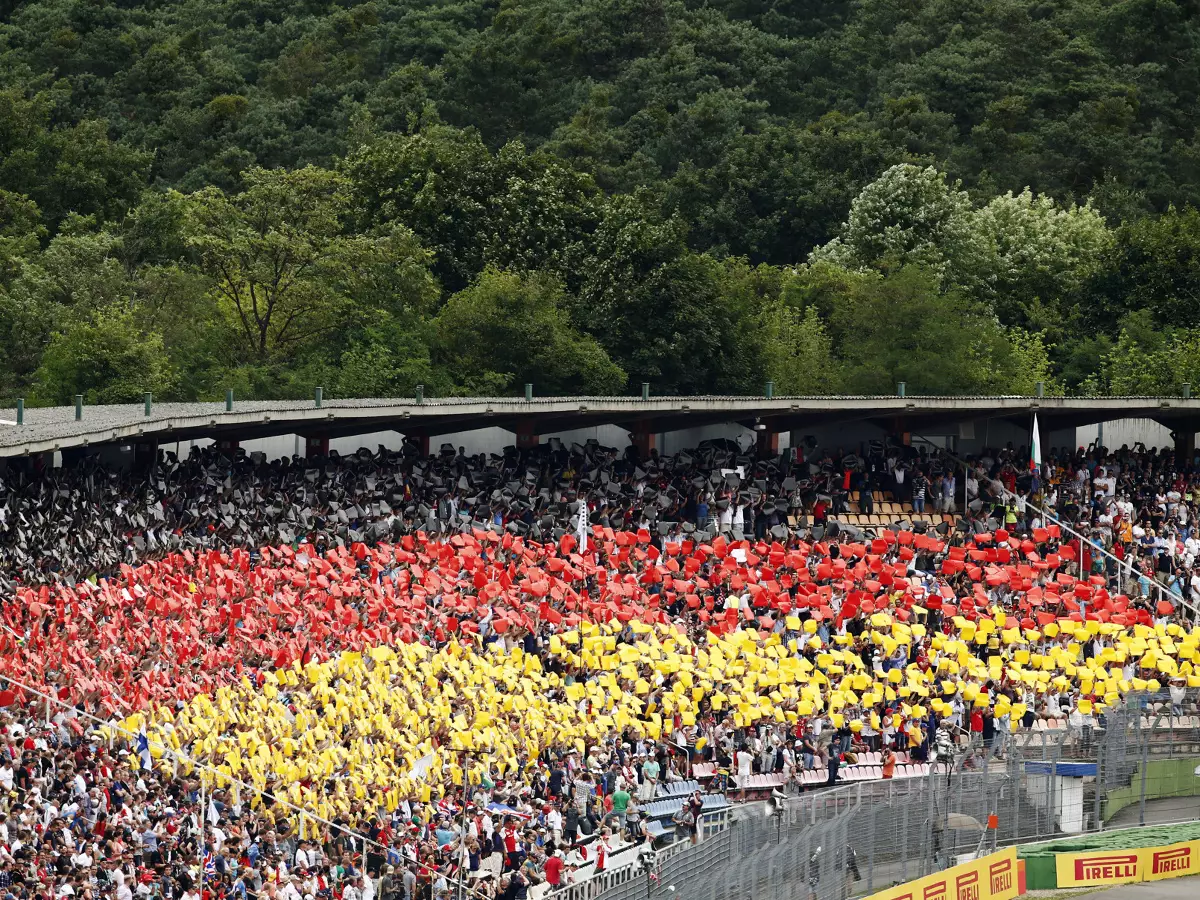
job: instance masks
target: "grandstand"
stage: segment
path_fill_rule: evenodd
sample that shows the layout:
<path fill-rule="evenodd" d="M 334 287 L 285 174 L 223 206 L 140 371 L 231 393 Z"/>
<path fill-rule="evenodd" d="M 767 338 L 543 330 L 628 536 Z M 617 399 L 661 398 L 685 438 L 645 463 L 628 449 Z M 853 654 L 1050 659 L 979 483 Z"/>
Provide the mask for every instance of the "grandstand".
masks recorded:
<path fill-rule="evenodd" d="M 90 879 L 170 876 L 179 885 L 318 895 L 330 883 L 411 875 L 433 898 L 459 893 L 501 898 L 516 883 L 532 894 L 626 891 L 649 866 L 702 858 L 754 805 L 826 795 L 842 810 L 848 786 L 893 799 L 930 796 L 942 783 L 1002 776 L 1007 794 L 1034 811 L 1011 837 L 1071 827 L 1024 783 L 1019 761 L 1085 760 L 1101 735 L 1108 755 L 1085 796 L 1121 805 L 1139 769 L 1117 745 L 1128 721 L 1148 758 L 1189 752 L 1200 722 L 1200 636 L 1193 617 L 1200 485 L 1190 460 L 1174 453 L 1064 449 L 1033 461 L 1021 446 L 954 451 L 914 438 L 987 410 L 1021 419 L 1036 405 L 1046 422 L 1096 421 L 1113 413 L 1066 400 L 840 397 L 806 411 L 795 398 L 497 401 L 257 405 L 223 414 L 190 409 L 35 411 L 0 435 L 12 455 L 0 489 L 0 551 L 5 558 L 0 698 L 12 777 L 7 807 L 17 850 L 1 868 L 26 882 L 45 815 L 75 834 L 66 860 L 36 878 L 80 888 Z M 650 411 L 665 425 L 774 418 L 764 431 L 860 413 L 880 434 L 851 446 L 802 441 L 788 454 L 764 439 L 747 446 L 719 439 L 676 453 L 527 439 L 559 428 L 584 406 L 592 425 Z M 493 454 L 433 453 L 417 438 L 395 450 L 274 460 L 248 455 L 238 442 L 301 428 L 360 430 L 396 426 L 406 412 L 426 432 L 500 420 L 519 440 Z M 109 455 L 139 429 L 148 444 L 175 434 L 219 439 L 180 458 L 158 450 L 133 465 L 110 465 Z M 776 849 L 800 860 L 802 823 L 791 820 Z M 947 497 L 940 486 L 968 471 L 975 493 Z M 62 468 L 37 464 L 40 452 L 62 452 Z M 848 866 L 846 853 L 803 866 Z"/>

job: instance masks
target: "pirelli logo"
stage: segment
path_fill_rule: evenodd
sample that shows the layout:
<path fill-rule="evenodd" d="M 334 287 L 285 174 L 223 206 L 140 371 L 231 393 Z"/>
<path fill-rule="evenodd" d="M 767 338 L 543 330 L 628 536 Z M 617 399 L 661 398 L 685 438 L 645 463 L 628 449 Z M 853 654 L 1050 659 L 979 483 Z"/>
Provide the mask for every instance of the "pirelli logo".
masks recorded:
<path fill-rule="evenodd" d="M 943 879 L 929 884 L 925 886 L 923 891 L 922 900 L 949 900 L 947 893 L 947 881 Z"/>
<path fill-rule="evenodd" d="M 1111 881 L 1137 879 L 1139 857 L 1137 853 L 1081 857 L 1074 860 L 1074 873 L 1076 881 Z"/>
<path fill-rule="evenodd" d="M 1151 875 L 1165 875 L 1171 873 L 1182 873 L 1191 871 L 1193 864 L 1192 848 L 1187 846 L 1156 851 L 1152 854 L 1151 863 Z"/>
<path fill-rule="evenodd" d="M 980 872 L 976 869 L 955 877 L 955 900 L 980 900 Z"/>
<path fill-rule="evenodd" d="M 991 894 L 995 895 L 1010 891 L 1013 886 L 1014 867 L 1012 861 L 1007 859 L 989 865 L 989 882 Z"/>

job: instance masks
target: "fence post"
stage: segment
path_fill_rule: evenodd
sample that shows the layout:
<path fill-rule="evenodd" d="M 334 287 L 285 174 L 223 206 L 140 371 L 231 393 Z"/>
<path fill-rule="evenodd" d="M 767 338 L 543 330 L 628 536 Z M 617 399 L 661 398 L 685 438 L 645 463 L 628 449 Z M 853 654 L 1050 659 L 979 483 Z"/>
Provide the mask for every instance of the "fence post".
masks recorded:
<path fill-rule="evenodd" d="M 909 850 L 908 846 L 909 824 L 909 813 L 910 803 L 903 803 L 902 810 L 901 845 L 901 875 L 902 881 L 908 881 L 908 864 Z"/>
<path fill-rule="evenodd" d="M 1056 795 L 1057 767 L 1058 761 L 1057 746 L 1050 755 L 1050 776 L 1047 780 L 1048 786 L 1048 815 L 1049 835 L 1057 832 L 1057 812 Z"/>
<path fill-rule="evenodd" d="M 1142 740 L 1140 791 L 1139 818 L 1139 826 L 1145 826 L 1146 797 L 1147 789 L 1149 734 L 1149 730 L 1141 726 L 1141 716 L 1138 719 Z"/>
<path fill-rule="evenodd" d="M 25 402 L 24 398 L 17 398 L 16 415 L 16 422 L 19 427 L 24 425 Z"/>
<path fill-rule="evenodd" d="M 1020 797 L 1022 776 L 1018 752 L 1014 742 L 1013 752 L 1010 753 L 1008 764 L 1009 780 L 1012 796 L 1012 807 L 1010 817 L 1012 824 L 1012 839 L 1014 843 L 1020 839 Z"/>
<path fill-rule="evenodd" d="M 868 853 L 867 870 L 867 889 L 869 893 L 874 892 L 874 877 L 875 847 L 877 831 L 876 808 L 876 804 L 870 804 L 868 808 L 870 827 L 870 839 Z"/>
<path fill-rule="evenodd" d="M 1173 711 L 1169 705 L 1167 718 L 1169 730 L 1168 753 L 1168 759 L 1174 759 L 1174 748 L 1176 737 L 1176 718 L 1173 714 Z"/>

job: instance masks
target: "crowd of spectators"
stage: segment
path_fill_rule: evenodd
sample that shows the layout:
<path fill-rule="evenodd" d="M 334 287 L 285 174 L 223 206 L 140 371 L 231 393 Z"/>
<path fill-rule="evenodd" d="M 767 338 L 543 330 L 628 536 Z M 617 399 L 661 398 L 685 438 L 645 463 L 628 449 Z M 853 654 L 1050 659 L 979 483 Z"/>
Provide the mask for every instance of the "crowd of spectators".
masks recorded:
<path fill-rule="evenodd" d="M 577 869 L 603 871 L 606 853 L 647 840 L 639 808 L 653 797 L 656 784 L 680 781 L 679 762 L 665 744 L 619 743 L 547 760 L 537 776 L 516 784 L 478 786 L 462 804 L 420 803 L 407 798 L 390 814 L 373 811 L 324 823 L 305 818 L 303 825 L 268 793 L 260 803 L 247 803 L 240 788 L 202 792 L 200 773 L 184 776 L 171 766 L 141 767 L 127 759 L 125 742 L 106 742 L 90 729 L 81 735 L 74 712 L 53 714 L 48 721 L 12 712 L 0 715 L 0 892 L 21 900 L 68 898 L 223 898 L 287 900 L 433 900 L 460 893 L 467 896 L 521 900 L 535 884 L 551 888 L 571 882 Z M 676 821 L 686 834 L 694 834 L 699 808 L 689 797 Z"/>
<path fill-rule="evenodd" d="M 852 496 L 867 513 L 881 490 L 910 504 L 914 516 L 935 512 L 963 515 L 982 531 L 990 517 L 1020 534 L 1047 522 L 1039 508 L 1075 526 L 1091 541 L 1182 595 L 1200 597 L 1200 576 L 1195 571 L 1200 539 L 1194 528 L 1200 505 L 1200 469 L 1191 461 L 1146 448 L 1052 448 L 1035 472 L 1026 447 L 992 449 L 961 459 L 937 448 L 874 441 L 855 450 L 801 447 L 767 459 L 729 439 L 706 441 L 693 450 L 642 459 L 632 445 L 622 451 L 592 443 L 567 445 L 554 439 L 534 449 L 470 456 L 445 444 L 437 455 L 421 458 L 412 443 L 397 451 L 363 449 L 354 455 L 266 460 L 260 454 L 195 447 L 184 460 L 165 452 L 149 471 L 118 472 L 93 463 L 46 471 L 13 469 L 0 476 L 0 578 L 5 586 L 104 575 L 175 549 L 256 547 L 309 540 L 318 548 L 386 540 L 419 530 L 434 534 L 482 528 L 502 529 L 538 540 L 553 540 L 574 528 L 582 506 L 590 523 L 628 531 L 648 527 L 659 541 L 693 535 L 702 541 L 717 534 L 781 539 L 796 531 L 790 524 L 821 525 L 847 511 Z M 1088 568 L 1114 577 L 1117 564 L 1083 547 Z"/>
<path fill-rule="evenodd" d="M 941 525 L 942 547 L 905 554 L 891 542 L 887 562 L 905 561 L 917 596 L 965 597 L 975 590 L 966 571 L 949 574 L 940 567 L 950 548 L 999 530 L 1028 539 L 1061 518 L 1083 537 L 1036 541 L 1042 555 L 1073 546 L 1080 577 L 1130 595 L 1128 610 L 1154 623 L 1185 623 L 1183 608 L 1158 606 L 1150 582 L 1190 599 L 1200 598 L 1200 484 L 1192 462 L 1141 449 L 1052 451 L 1033 468 L 1023 447 L 987 450 L 967 460 L 966 475 L 955 457 L 933 448 L 876 443 L 853 452 L 807 448 L 768 459 L 718 440 L 670 457 L 553 442 L 531 451 L 472 457 L 448 448 L 428 459 L 408 450 L 270 462 L 248 455 L 198 449 L 181 461 L 167 455 L 148 472 L 118 474 L 93 465 L 70 471 L 6 472 L 0 485 L 0 569 L 8 587 L 116 576 L 120 568 L 176 550 L 291 545 L 315 550 L 396 540 L 417 530 L 436 535 L 490 528 L 531 540 L 556 541 L 586 525 L 641 532 L 661 551 L 674 542 L 747 539 L 786 547 L 815 546 L 807 565 L 821 581 L 820 565 L 838 559 L 837 543 L 819 541 L 852 501 L 867 506 L 883 490 L 912 506 L 912 519 L 934 510 L 963 516 L 958 526 Z M 422 800 L 407 796 L 390 813 L 365 801 L 329 822 L 297 818 L 289 805 L 268 793 L 253 798 L 234 788 L 201 795 L 201 779 L 165 764 L 141 768 L 132 738 L 105 739 L 82 709 L 9 706 L 0 720 L 0 889 L 4 900 L 145 900 L 438 900 L 461 890 L 483 899 L 523 900 L 540 885 L 562 886 L 582 870 L 603 870 L 609 853 L 649 839 L 644 809 L 662 786 L 685 782 L 695 764 L 710 763 L 718 790 L 758 773 L 779 773 L 798 791 L 805 771 L 821 767 L 835 784 L 838 770 L 869 750 L 883 753 L 883 777 L 891 777 L 898 752 L 916 760 L 947 756 L 971 742 L 970 766 L 1004 754 L 1012 730 L 1041 716 L 1091 721 L 1077 682 L 1042 691 L 1004 677 L 984 684 L 987 706 L 956 694 L 941 713 L 903 714 L 897 704 L 797 717 L 797 721 L 736 724 L 729 712 L 710 707 L 691 725 L 677 715 L 667 736 L 650 742 L 634 727 L 616 728 L 586 748 L 548 747 L 519 774 Z M 747 623 L 786 642 L 816 634 L 826 646 L 837 637 L 875 674 L 929 664 L 932 636 L 953 633 L 949 618 L 928 603 L 915 617 L 929 636 L 886 652 L 870 638 L 869 610 L 830 619 L 801 609 L 799 627 L 785 615 Z M 700 638 L 720 610 L 749 611 L 754 598 L 706 567 L 690 575 L 705 588 L 694 606 L 683 592 L 663 604 L 667 620 L 683 632 Z M 551 667 L 550 626 L 481 635 L 540 656 Z M 1027 589 L 1006 582 L 986 586 L 987 605 L 1020 616 Z M 692 794 L 670 822 L 680 836 L 696 839 L 704 798 Z M 1114 641 L 1093 635 L 1079 652 L 1098 658 Z M 836 585 L 829 600 L 836 615 L 848 599 Z M 995 641 L 979 644 L 980 659 L 1003 651 Z M 1146 675 L 1131 658 L 1126 675 Z"/>

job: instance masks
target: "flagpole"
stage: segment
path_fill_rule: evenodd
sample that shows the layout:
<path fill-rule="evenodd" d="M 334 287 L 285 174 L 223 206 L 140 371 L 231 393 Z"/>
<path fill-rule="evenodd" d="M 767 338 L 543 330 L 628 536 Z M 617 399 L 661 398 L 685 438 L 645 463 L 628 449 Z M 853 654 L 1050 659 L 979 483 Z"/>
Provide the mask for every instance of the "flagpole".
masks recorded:
<path fill-rule="evenodd" d="M 460 754 L 458 761 L 463 783 L 461 795 L 462 811 L 462 821 L 458 844 L 458 869 L 456 873 L 456 888 L 454 900 L 463 900 L 464 871 L 469 863 L 469 855 L 466 855 L 466 842 L 468 829 L 467 816 L 469 777 L 465 764 L 469 751 L 465 748 L 453 751 Z"/>
<path fill-rule="evenodd" d="M 203 774 L 200 774 L 199 823 L 198 849 L 197 853 L 199 865 L 199 885 L 198 890 L 199 900 L 203 900 L 203 895 L 205 879 L 205 840 L 207 811 L 205 805 L 205 791 Z"/>

